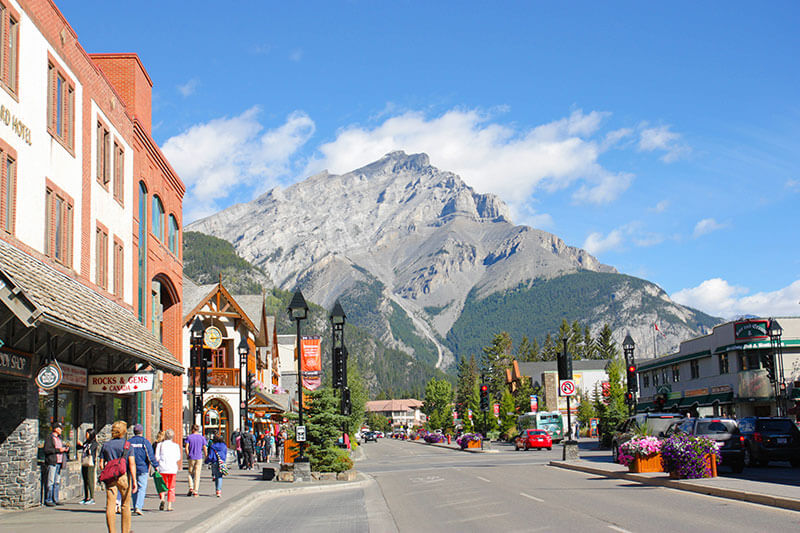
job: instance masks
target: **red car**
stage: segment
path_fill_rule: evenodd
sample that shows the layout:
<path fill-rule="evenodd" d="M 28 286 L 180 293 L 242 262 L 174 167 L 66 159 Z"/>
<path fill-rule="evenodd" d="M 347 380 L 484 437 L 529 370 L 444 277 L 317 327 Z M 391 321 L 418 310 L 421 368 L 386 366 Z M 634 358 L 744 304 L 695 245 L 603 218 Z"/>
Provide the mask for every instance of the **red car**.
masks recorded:
<path fill-rule="evenodd" d="M 541 429 L 525 429 L 523 433 L 516 438 L 515 443 L 516 450 L 524 449 L 526 451 L 530 448 L 546 448 L 551 451 L 552 447 L 552 440 L 550 435 L 547 430 Z"/>

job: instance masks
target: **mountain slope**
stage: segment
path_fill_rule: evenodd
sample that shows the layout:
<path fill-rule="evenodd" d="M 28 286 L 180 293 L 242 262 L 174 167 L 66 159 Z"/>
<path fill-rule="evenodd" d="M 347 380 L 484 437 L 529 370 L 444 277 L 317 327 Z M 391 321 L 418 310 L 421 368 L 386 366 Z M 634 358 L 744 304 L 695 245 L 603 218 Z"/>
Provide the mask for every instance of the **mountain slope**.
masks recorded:
<path fill-rule="evenodd" d="M 451 332 L 468 306 L 488 298 L 500 298 L 509 291 L 584 271 L 618 276 L 614 268 L 600 263 L 586 251 L 570 246 L 553 234 L 511 222 L 507 206 L 494 195 L 477 193 L 453 173 L 433 168 L 425 154 L 392 153 L 364 167 L 339 176 L 323 172 L 284 189 L 273 189 L 249 204 L 239 204 L 187 226 L 191 229 L 230 241 L 242 257 L 268 273 L 277 286 L 286 289 L 301 287 L 308 298 L 328 307 L 340 296 L 350 319 L 389 345 L 413 354 L 420 361 L 435 361 L 439 368 L 450 368 L 462 347 L 452 339 L 465 333 Z M 571 320 L 579 320 L 598 330 L 606 320 L 617 325 L 617 336 L 624 336 L 623 328 L 644 328 L 650 318 L 637 314 L 635 306 L 620 307 L 616 316 L 610 316 L 607 309 L 563 309 Z M 656 315 L 677 318 L 663 346 L 675 346 L 688 335 L 698 332 L 697 327 L 679 316 L 689 312 L 673 303 L 657 286 L 645 283 L 625 295 L 637 300 L 636 292 L 662 293 L 658 300 L 673 311 Z M 494 331 L 469 320 L 472 335 L 488 344 Z"/>

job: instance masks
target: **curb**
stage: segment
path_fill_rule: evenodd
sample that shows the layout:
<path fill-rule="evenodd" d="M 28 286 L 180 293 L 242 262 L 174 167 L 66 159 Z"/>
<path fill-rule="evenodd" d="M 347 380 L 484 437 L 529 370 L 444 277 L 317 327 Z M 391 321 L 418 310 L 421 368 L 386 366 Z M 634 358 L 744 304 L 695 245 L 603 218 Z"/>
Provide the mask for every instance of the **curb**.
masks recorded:
<path fill-rule="evenodd" d="M 210 516 L 203 517 L 201 521 L 187 529 L 184 524 L 171 531 L 191 533 L 204 533 L 216 531 L 225 525 L 222 516 L 232 517 L 238 514 L 251 505 L 257 503 L 263 499 L 297 493 L 307 493 L 320 492 L 347 488 L 364 487 L 372 480 L 362 472 L 357 473 L 358 480 L 354 481 L 320 484 L 316 485 L 309 483 L 303 485 L 283 488 L 266 488 L 252 492 L 241 498 L 214 510 Z"/>
<path fill-rule="evenodd" d="M 624 472 L 615 472 L 589 466 L 559 461 L 551 461 L 548 465 L 560 468 L 588 473 L 610 478 L 623 479 L 649 485 L 657 486 L 686 491 L 723 498 L 736 500 L 796 511 L 800 511 L 800 500 L 789 498 L 759 493 L 748 492 L 740 490 L 694 484 L 690 482 L 661 478 L 650 477 Z"/>
<path fill-rule="evenodd" d="M 499 453 L 500 450 L 494 449 L 490 449 L 486 450 L 482 449 L 474 449 L 464 448 L 466 449 L 455 448 L 450 445 L 439 443 L 429 443 L 422 440 L 418 441 L 414 440 L 409 440 L 408 442 L 430 446 L 434 446 L 439 448 L 452 450 L 455 451 L 461 451 L 469 453 Z"/>

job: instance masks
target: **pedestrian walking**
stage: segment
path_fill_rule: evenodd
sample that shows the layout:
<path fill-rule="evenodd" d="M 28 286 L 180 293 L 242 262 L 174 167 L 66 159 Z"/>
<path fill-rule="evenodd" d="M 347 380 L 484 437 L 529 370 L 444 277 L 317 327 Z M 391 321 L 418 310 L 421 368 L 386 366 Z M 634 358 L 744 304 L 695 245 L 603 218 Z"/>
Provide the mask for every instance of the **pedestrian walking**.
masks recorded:
<path fill-rule="evenodd" d="M 207 447 L 205 438 L 200 433 L 200 427 L 195 423 L 192 427 L 192 432 L 186 439 L 185 451 L 188 458 L 189 490 L 187 496 L 199 497 L 200 478 L 203 460 L 207 455 Z"/>
<path fill-rule="evenodd" d="M 245 469 L 249 470 L 253 469 L 255 448 L 255 439 L 252 433 L 247 429 L 241 436 L 241 444 L 244 457 Z"/>
<path fill-rule="evenodd" d="M 62 505 L 59 499 L 59 493 L 61 473 L 62 467 L 66 462 L 69 450 L 69 443 L 62 442 L 63 425 L 59 422 L 55 422 L 52 427 L 52 431 L 46 436 L 44 445 L 45 463 L 47 470 L 47 480 L 45 500 L 45 505 L 49 506 Z"/>
<path fill-rule="evenodd" d="M 133 493 L 133 512 L 137 515 L 142 515 L 151 466 L 154 470 L 159 466 L 151 443 L 142 436 L 144 427 L 140 424 L 136 424 L 133 429 L 134 435 L 129 441 L 131 451 L 135 459 L 137 476 L 137 489 Z"/>
<path fill-rule="evenodd" d="M 243 469 L 244 465 L 244 457 L 242 452 L 241 443 L 241 433 L 238 429 L 232 433 L 232 443 L 235 443 L 235 446 L 237 458 L 237 463 L 239 470 Z"/>
<path fill-rule="evenodd" d="M 165 440 L 165 432 L 163 431 L 159 431 L 153 444 L 154 451 L 156 458 L 158 457 L 159 449 L 160 444 Z M 160 501 L 160 509 L 163 511 L 166 492 L 158 492 L 159 497 Z M 158 484 L 156 484 L 156 488 L 158 488 Z"/>
<path fill-rule="evenodd" d="M 268 449 L 269 447 L 268 456 L 268 462 L 272 460 L 272 457 L 275 457 L 276 453 L 276 440 L 274 435 L 270 432 L 268 439 Z"/>
<path fill-rule="evenodd" d="M 106 525 L 109 533 L 116 533 L 116 507 L 117 495 L 121 494 L 121 533 L 129 533 L 131 517 L 131 493 L 136 490 L 136 465 L 134 457 L 130 452 L 130 448 L 125 438 L 127 433 L 127 423 L 123 421 L 117 421 L 112 424 L 111 434 L 112 439 L 102 445 L 98 462 L 98 467 L 102 472 L 107 465 L 116 459 L 122 458 L 126 464 L 125 472 L 117 477 L 108 479 L 106 483 Z"/>
<path fill-rule="evenodd" d="M 160 442 L 157 448 L 156 457 L 159 465 L 158 469 L 167 487 L 166 497 L 160 503 L 159 510 L 165 510 L 165 501 L 166 503 L 166 511 L 174 511 L 172 506 L 175 499 L 176 477 L 177 473 L 182 467 L 182 453 L 180 445 L 174 442 L 175 432 L 171 429 L 167 429 L 164 433 L 164 440 Z"/>
<path fill-rule="evenodd" d="M 221 497 L 222 483 L 222 478 L 227 472 L 227 467 L 223 468 L 227 460 L 227 446 L 221 436 L 216 435 L 213 443 L 210 447 L 208 453 L 208 457 L 205 461 L 211 465 L 212 478 L 215 486 L 215 493 L 217 497 Z"/>
<path fill-rule="evenodd" d="M 86 431 L 84 442 L 78 441 L 77 446 L 81 451 L 81 469 L 84 492 L 84 499 L 78 503 L 86 505 L 95 505 L 94 492 L 97 478 L 96 471 L 98 444 L 96 440 L 96 434 L 95 430 L 90 428 Z"/>

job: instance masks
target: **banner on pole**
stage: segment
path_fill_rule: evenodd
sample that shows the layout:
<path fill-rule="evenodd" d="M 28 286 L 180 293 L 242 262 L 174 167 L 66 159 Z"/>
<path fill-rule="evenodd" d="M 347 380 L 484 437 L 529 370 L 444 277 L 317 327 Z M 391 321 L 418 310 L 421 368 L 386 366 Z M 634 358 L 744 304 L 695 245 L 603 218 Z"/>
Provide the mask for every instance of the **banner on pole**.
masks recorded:
<path fill-rule="evenodd" d="M 321 384 L 321 338 L 318 336 L 308 336 L 301 339 L 301 361 L 302 379 L 303 387 L 310 390 L 316 390 Z"/>
<path fill-rule="evenodd" d="M 496 403 L 494 403 L 493 406 L 493 413 L 495 417 L 499 417 L 500 411 L 500 404 Z"/>
<path fill-rule="evenodd" d="M 535 395 L 531 395 L 530 398 L 530 411 L 533 412 L 537 412 L 538 410 L 538 397 Z"/>

